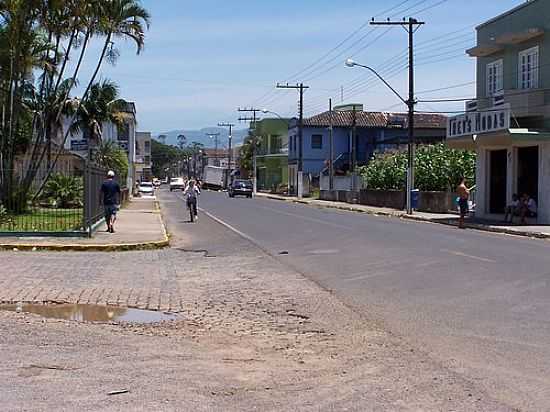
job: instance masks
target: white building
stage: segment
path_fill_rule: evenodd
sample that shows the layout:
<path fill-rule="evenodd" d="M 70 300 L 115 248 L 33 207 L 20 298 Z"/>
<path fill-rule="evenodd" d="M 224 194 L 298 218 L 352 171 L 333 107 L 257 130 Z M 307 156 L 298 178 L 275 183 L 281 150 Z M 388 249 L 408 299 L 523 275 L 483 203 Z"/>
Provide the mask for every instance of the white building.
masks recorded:
<path fill-rule="evenodd" d="M 124 111 L 128 115 L 124 127 L 120 128 L 110 122 L 103 123 L 102 128 L 102 137 L 104 141 L 114 141 L 123 149 L 127 152 L 129 165 L 127 183 L 127 187 L 133 187 L 136 177 L 135 169 L 136 159 L 136 128 L 137 124 L 136 117 L 136 108 L 134 102 L 128 102 Z M 89 152 L 88 137 L 88 132 L 84 130 L 74 134 L 69 135 L 65 144 L 65 148 L 82 156 L 87 157 Z M 65 131 L 69 126 L 70 118 L 65 118 Z"/>
<path fill-rule="evenodd" d="M 484 218 L 501 219 L 506 205 L 511 202 L 513 194 L 527 194 L 538 202 L 537 224 L 550 224 L 550 72 L 542 68 L 550 64 L 550 3 L 546 0 L 531 0 L 477 27 L 477 46 L 467 51 L 470 56 L 477 58 L 477 100 L 467 103 L 467 113 L 448 119 L 447 142 L 450 147 L 472 149 L 477 151 L 476 202 L 476 216 Z"/>

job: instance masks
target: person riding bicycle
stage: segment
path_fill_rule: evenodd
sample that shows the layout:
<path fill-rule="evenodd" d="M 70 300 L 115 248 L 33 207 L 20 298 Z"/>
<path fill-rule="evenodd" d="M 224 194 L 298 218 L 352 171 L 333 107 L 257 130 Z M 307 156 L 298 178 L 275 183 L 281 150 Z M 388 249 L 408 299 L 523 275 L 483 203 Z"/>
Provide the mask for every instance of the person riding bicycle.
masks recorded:
<path fill-rule="evenodd" d="M 200 190 L 196 184 L 194 180 L 190 180 L 183 193 L 186 199 L 187 205 L 196 221 L 198 219 L 197 206 L 197 198 L 200 194 Z"/>

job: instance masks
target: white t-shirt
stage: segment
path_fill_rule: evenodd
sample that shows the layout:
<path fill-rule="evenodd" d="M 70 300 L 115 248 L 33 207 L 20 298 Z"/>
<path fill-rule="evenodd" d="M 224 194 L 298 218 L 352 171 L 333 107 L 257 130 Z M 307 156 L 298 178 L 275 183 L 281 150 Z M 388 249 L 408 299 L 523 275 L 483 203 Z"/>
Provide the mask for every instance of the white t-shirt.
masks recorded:
<path fill-rule="evenodd" d="M 537 205 L 535 200 L 531 198 L 530 197 L 527 203 L 527 207 L 529 211 L 533 213 L 537 213 Z"/>

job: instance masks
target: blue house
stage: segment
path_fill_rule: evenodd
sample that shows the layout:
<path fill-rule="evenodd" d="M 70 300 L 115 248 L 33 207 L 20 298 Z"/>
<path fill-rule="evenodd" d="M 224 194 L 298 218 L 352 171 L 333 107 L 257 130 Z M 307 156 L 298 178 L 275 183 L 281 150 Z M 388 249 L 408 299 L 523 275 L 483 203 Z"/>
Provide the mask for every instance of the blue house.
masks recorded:
<path fill-rule="evenodd" d="M 374 153 L 404 148 L 408 141 L 407 114 L 401 113 L 367 112 L 360 110 L 355 111 L 332 111 L 334 153 L 334 164 L 335 174 L 344 175 L 350 171 L 352 162 L 352 132 L 354 124 L 356 129 L 356 136 L 355 159 L 358 166 L 365 165 Z M 309 118 L 304 119 L 302 155 L 304 174 L 311 175 L 315 180 L 328 167 L 330 156 L 329 129 L 330 123 L 330 112 L 325 112 Z M 444 141 L 446 136 L 446 117 L 434 114 L 415 114 L 415 143 L 420 144 L 430 144 Z M 298 120 L 294 119 L 290 122 L 289 131 L 289 151 L 288 155 L 289 173 L 289 187 L 292 192 L 296 188 L 299 153 L 299 145 Z"/>

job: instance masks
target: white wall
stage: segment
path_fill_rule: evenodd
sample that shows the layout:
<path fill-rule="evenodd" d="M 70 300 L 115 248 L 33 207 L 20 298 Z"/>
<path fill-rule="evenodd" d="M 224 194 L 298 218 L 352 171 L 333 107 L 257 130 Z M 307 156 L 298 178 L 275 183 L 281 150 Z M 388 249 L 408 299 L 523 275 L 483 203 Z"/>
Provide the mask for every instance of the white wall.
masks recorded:
<path fill-rule="evenodd" d="M 550 224 L 550 143 L 542 143 L 538 144 L 534 142 L 528 143 L 526 142 L 524 146 L 539 146 L 539 174 L 538 179 L 539 183 L 538 198 L 538 224 Z M 477 202 L 475 216 L 482 218 L 488 218 L 493 217 L 488 212 L 490 194 L 489 179 L 490 162 L 489 157 L 489 148 L 478 148 L 476 170 L 477 178 L 476 183 L 477 187 L 476 200 Z M 507 147 L 508 154 L 507 161 L 507 189 L 506 198 L 508 203 L 511 202 L 512 195 L 518 192 L 517 179 L 517 155 L 518 147 Z"/>
<path fill-rule="evenodd" d="M 351 190 L 352 186 L 352 176 L 335 176 L 333 182 L 334 190 L 345 191 Z M 321 175 L 320 182 L 320 186 L 321 190 L 329 190 L 330 184 L 329 176 Z M 356 180 L 356 183 L 355 187 L 359 189 L 363 189 L 363 179 L 359 176 L 354 176 Z"/>
<path fill-rule="evenodd" d="M 487 150 L 483 148 L 477 148 L 476 152 L 477 156 L 476 169 L 476 204 L 475 213 L 476 217 L 484 218 L 486 214 L 487 202 L 489 193 L 488 188 L 487 170 L 489 166 Z"/>
<path fill-rule="evenodd" d="M 538 224 L 550 224 L 550 143 L 544 143 L 539 145 L 539 191 L 538 214 Z"/>

